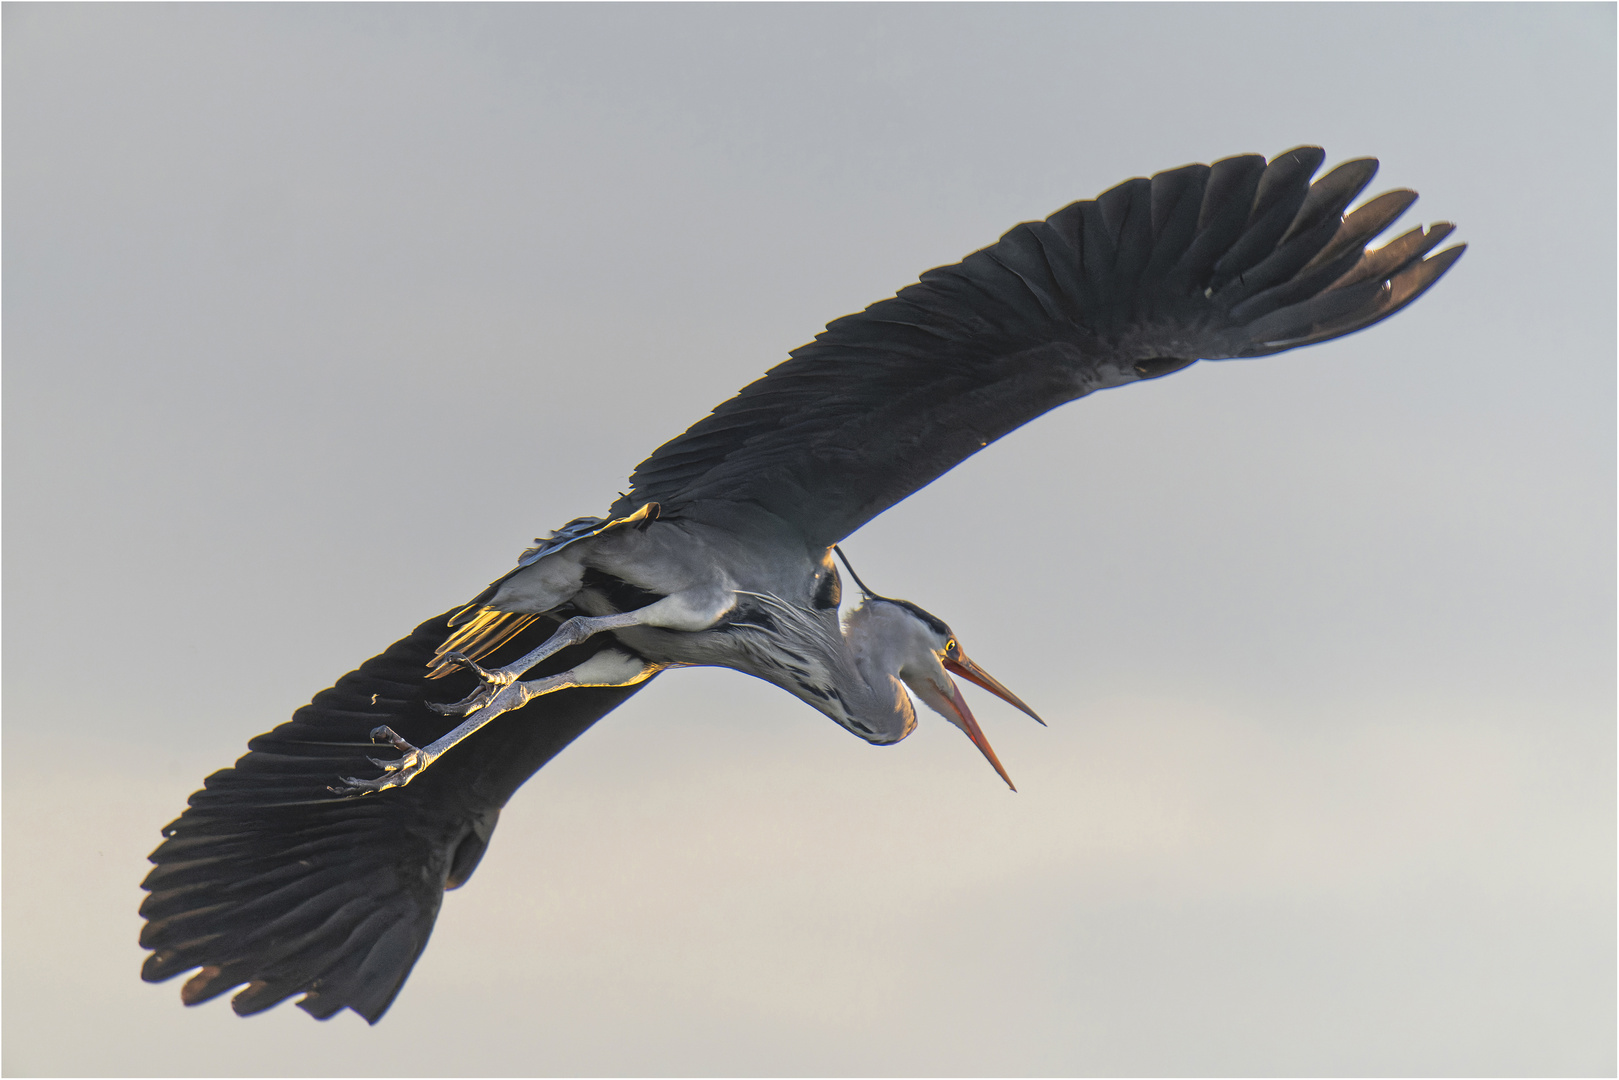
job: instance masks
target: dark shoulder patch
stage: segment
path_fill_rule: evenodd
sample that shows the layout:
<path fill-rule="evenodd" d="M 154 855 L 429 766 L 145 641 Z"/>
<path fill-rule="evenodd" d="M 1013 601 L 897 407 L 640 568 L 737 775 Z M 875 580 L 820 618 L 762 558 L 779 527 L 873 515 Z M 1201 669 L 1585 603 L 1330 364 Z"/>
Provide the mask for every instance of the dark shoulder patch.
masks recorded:
<path fill-rule="evenodd" d="M 841 602 L 841 583 L 839 574 L 836 566 L 831 566 L 828 573 L 822 577 L 812 601 L 813 607 L 819 610 L 825 610 L 838 607 Z"/>

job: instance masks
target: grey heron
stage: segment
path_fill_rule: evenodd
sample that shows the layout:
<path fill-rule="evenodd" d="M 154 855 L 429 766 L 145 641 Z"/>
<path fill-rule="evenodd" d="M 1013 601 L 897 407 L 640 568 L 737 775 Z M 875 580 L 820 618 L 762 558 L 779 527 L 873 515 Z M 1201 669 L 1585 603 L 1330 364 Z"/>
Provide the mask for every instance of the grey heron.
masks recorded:
<path fill-rule="evenodd" d="M 1413 191 L 1390 191 L 1344 213 L 1376 173 L 1375 159 L 1350 160 L 1311 182 L 1325 155 L 1309 146 L 1266 159 L 1250 154 L 1134 179 L 1031 223 L 859 313 L 844 318 L 641 463 L 624 493 L 599 517 L 576 518 L 522 554 L 514 568 L 461 607 L 434 618 L 342 679 L 205 781 L 154 853 L 142 909 L 148 982 L 195 971 L 180 994 L 191 1005 L 245 985 L 232 1003 L 245 1016 L 302 993 L 301 1007 L 322 1020 L 347 1007 L 374 1023 L 389 1008 L 427 942 L 444 894 L 474 873 L 511 793 L 574 738 L 669 667 L 726 666 L 774 683 L 872 744 L 901 741 L 917 723 L 911 694 L 963 730 L 1010 787 L 1011 781 L 950 675 L 971 680 L 1032 717 L 1035 712 L 968 658 L 951 628 L 917 605 L 876 594 L 852 575 L 863 600 L 842 620 L 838 544 L 866 522 L 1019 425 L 1089 392 L 1162 377 L 1198 361 L 1261 356 L 1350 334 L 1393 314 L 1427 290 L 1462 254 L 1462 244 L 1431 254 L 1453 227 L 1417 227 L 1371 251 L 1366 247 L 1416 200 Z"/>

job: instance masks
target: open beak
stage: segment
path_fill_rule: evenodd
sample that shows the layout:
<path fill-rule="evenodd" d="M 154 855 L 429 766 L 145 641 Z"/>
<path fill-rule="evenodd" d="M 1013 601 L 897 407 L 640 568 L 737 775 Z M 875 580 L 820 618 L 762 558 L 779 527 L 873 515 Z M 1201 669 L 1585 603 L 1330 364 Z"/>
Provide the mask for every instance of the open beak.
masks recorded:
<path fill-rule="evenodd" d="M 918 697 L 965 732 L 1012 791 L 1017 790 L 973 715 L 957 684 L 946 676 L 949 687 L 948 695 L 931 679 L 921 679 L 907 683 Z M 959 675 L 1012 705 L 1044 725 L 1044 721 L 1015 695 L 953 646 L 951 653 L 939 659 L 946 670 Z"/>
<path fill-rule="evenodd" d="M 947 693 L 930 678 L 921 679 L 908 684 L 917 697 L 964 732 L 1014 792 L 1016 788 L 995 753 L 973 715 L 956 683 L 946 675 L 944 682 L 949 685 Z"/>
<path fill-rule="evenodd" d="M 948 703 L 956 715 L 945 714 L 948 719 L 954 720 L 973 742 L 1013 792 L 1017 790 L 982 731 L 961 693 L 960 688 L 951 680 L 952 699 Z"/>
<path fill-rule="evenodd" d="M 1034 719 L 1044 727 L 1046 723 L 1027 705 L 997 680 L 991 676 L 974 662 L 958 651 L 957 656 L 943 658 L 942 663 L 945 668 L 993 694 Z"/>

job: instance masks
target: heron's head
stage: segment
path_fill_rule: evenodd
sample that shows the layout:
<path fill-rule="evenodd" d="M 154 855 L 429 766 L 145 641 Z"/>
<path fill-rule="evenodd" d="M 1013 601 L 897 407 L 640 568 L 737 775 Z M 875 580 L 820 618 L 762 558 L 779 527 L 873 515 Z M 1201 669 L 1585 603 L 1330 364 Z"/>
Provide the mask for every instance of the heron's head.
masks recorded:
<path fill-rule="evenodd" d="M 970 738 L 1009 786 L 1016 790 L 973 715 L 951 672 L 985 689 L 1044 724 L 1031 708 L 965 655 L 956 634 L 941 620 L 911 602 L 875 596 L 868 592 L 862 604 L 849 614 L 844 633 L 860 672 L 873 686 L 885 678 L 899 680 L 920 700 L 962 730 Z"/>

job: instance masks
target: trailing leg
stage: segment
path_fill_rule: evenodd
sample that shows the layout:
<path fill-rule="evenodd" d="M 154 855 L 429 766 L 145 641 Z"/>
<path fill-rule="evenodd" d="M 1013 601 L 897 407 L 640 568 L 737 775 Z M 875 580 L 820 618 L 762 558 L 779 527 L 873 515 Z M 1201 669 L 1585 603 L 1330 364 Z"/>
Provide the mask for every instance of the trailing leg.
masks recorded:
<path fill-rule="evenodd" d="M 362 795 L 405 786 L 450 749 L 502 714 L 521 707 L 537 697 L 559 690 L 577 687 L 626 687 L 643 682 L 669 665 L 653 663 L 615 649 L 606 649 L 573 669 L 551 676 L 526 682 L 512 681 L 493 694 L 490 700 L 449 733 L 425 747 L 418 749 L 385 725 L 371 731 L 373 741 L 387 742 L 403 755 L 397 760 L 370 759 L 384 772 L 370 781 L 348 776 L 328 790 L 340 795 Z"/>

